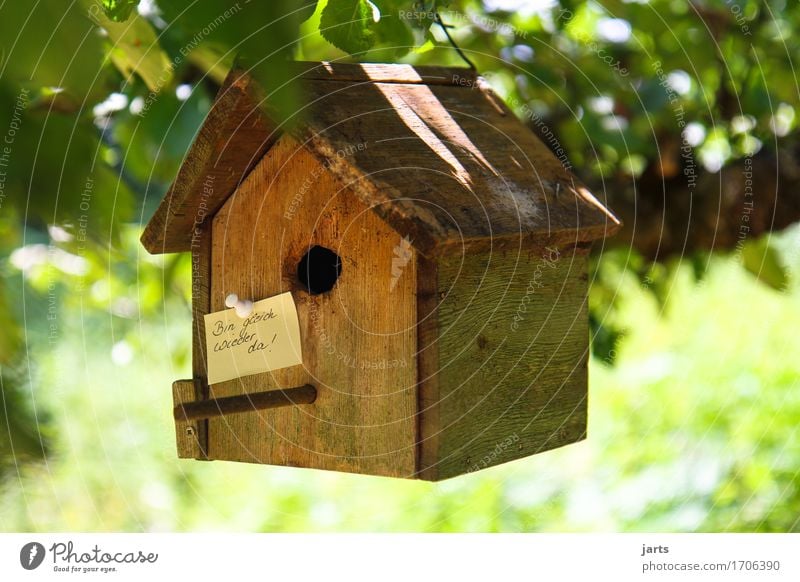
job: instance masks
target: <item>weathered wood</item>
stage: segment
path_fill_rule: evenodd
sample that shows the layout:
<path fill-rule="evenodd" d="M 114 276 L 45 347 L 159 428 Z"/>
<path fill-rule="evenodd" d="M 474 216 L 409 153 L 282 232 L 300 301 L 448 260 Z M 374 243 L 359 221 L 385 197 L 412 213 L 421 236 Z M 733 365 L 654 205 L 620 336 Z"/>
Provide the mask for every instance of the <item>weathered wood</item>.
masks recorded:
<path fill-rule="evenodd" d="M 316 386 L 319 396 L 312 407 L 288 407 L 209 420 L 209 456 L 213 458 L 406 477 L 415 475 L 416 377 L 416 269 L 414 256 L 404 256 L 400 237 L 293 139 L 286 135 L 275 145 L 213 220 L 212 311 L 221 310 L 229 292 L 255 301 L 291 290 L 296 303 L 302 339 L 303 364 L 210 386 L 214 398 L 308 384 Z M 331 292 L 309 296 L 297 278 L 297 264 L 312 245 L 320 245 L 335 251 L 342 260 L 342 273 Z"/>
<path fill-rule="evenodd" d="M 418 272 L 417 298 L 418 384 L 417 477 L 425 479 L 435 480 L 439 451 L 439 436 L 440 432 L 439 415 L 439 346 L 438 341 L 439 325 L 437 308 L 441 299 L 438 287 L 438 270 L 436 261 L 419 255 L 417 268 Z"/>
<path fill-rule="evenodd" d="M 619 228 L 616 220 L 515 115 L 507 113 L 488 89 L 414 84 L 368 83 L 356 84 L 334 81 L 308 81 L 305 85 L 309 103 L 302 142 L 342 180 L 356 185 L 355 192 L 391 226 L 414 241 L 415 248 L 428 255 L 443 253 L 441 247 L 459 246 L 465 242 L 508 239 L 516 241 L 522 236 L 584 243 L 607 235 Z M 364 144 L 355 150 L 353 144 Z"/>
<path fill-rule="evenodd" d="M 296 75 L 304 102 L 297 105 L 302 121 L 294 131 L 295 137 L 401 235 L 409 237 L 417 250 L 429 256 L 450 252 L 452 245 L 481 244 L 488 236 L 498 241 L 526 236 L 551 238 L 554 242 L 587 242 L 615 233 L 620 223 L 559 161 L 537 137 L 519 121 L 486 84 L 467 69 L 415 68 L 405 65 L 363 65 L 298 62 Z M 187 251 L 194 227 L 215 212 L 278 137 L 277 125 L 261 112 L 255 84 L 245 73 L 233 70 L 185 160 L 172 188 L 145 230 L 141 241 L 150 252 Z"/>
<path fill-rule="evenodd" d="M 189 251 L 197 229 L 217 211 L 277 138 L 279 133 L 271 122 L 261 113 L 257 89 L 248 75 L 234 69 L 221 88 L 211 109 L 188 152 L 172 185 L 143 232 L 140 242 L 152 254 Z"/>
<path fill-rule="evenodd" d="M 209 393 L 207 381 L 205 327 L 205 320 L 204 315 L 210 313 L 211 253 L 212 235 L 211 224 L 207 223 L 196 228 L 191 245 L 192 271 L 192 369 L 195 393 L 190 401 L 201 401 L 208 398 Z M 208 451 L 208 424 L 206 420 L 198 420 L 195 424 L 196 437 L 204 454 Z"/>
<path fill-rule="evenodd" d="M 307 99 L 304 123 L 281 137 L 259 110 L 257 91 L 247 74 L 231 72 L 173 187 L 141 239 L 150 252 L 193 251 L 193 381 L 179 381 L 173 387 L 179 455 L 186 457 L 256 462 L 432 480 L 444 479 L 581 440 L 586 432 L 588 338 L 586 257 L 591 241 L 613 233 L 620 224 L 478 78 L 460 69 L 416 69 L 403 65 L 352 65 L 300 63 L 295 66 Z M 304 364 L 207 386 L 204 315 L 222 309 L 229 293 L 255 301 L 290 291 L 297 305 Z M 342 271 L 331 291 L 310 295 L 298 278 L 298 262 L 314 244 L 337 253 Z M 313 400 L 313 406 L 281 406 Z"/>
<path fill-rule="evenodd" d="M 276 408 L 284 406 L 292 406 L 313 403 L 317 395 L 316 389 L 308 384 L 303 386 L 285 389 L 250 393 L 242 395 L 183 403 L 174 407 L 173 415 L 176 420 L 183 421 L 189 421 Z"/>
<path fill-rule="evenodd" d="M 214 214 L 281 134 L 275 123 L 266 117 L 260 107 L 261 97 L 252 78 L 243 70 L 233 69 L 228 75 L 184 160 L 175 181 L 144 230 L 141 240 L 144 247 L 153 254 L 188 251 L 193 230 Z M 364 82 L 442 84 L 475 83 L 475 72 L 468 69 L 437 67 L 413 67 L 409 65 L 312 62 L 297 62 L 292 64 L 293 80 L 302 81 L 334 80 L 355 83 Z"/>
<path fill-rule="evenodd" d="M 575 442 L 586 436 L 588 331 L 586 304 L 587 279 L 585 251 L 523 251 L 488 254 L 471 254 L 443 257 L 438 264 L 438 289 L 441 298 L 437 307 L 438 373 L 433 376 L 435 388 L 422 384 L 420 393 L 429 396 L 422 413 L 429 440 L 423 441 L 420 478 L 432 480 L 444 479 Z"/>
<path fill-rule="evenodd" d="M 295 76 L 304 80 L 324 80 L 360 82 L 404 83 L 417 84 L 440 85 L 473 85 L 477 76 L 475 71 L 465 68 L 430 66 L 415 66 L 403 64 L 362 63 L 312 62 L 295 62 L 292 72 Z"/>
<path fill-rule="evenodd" d="M 177 453 L 179 458 L 205 459 L 205 443 L 201 436 L 204 432 L 205 421 L 182 419 L 175 419 Z M 185 403 L 194 402 L 196 391 L 194 380 L 178 380 L 173 383 L 173 403 L 175 408 L 180 408 Z"/>

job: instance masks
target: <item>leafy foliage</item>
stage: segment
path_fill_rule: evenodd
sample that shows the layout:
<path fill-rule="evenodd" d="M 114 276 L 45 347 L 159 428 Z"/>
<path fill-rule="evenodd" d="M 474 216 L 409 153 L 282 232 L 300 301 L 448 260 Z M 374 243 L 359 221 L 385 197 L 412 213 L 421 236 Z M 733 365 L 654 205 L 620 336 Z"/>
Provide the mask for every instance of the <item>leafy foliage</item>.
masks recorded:
<path fill-rule="evenodd" d="M 366 0 L 329 0 L 321 15 L 320 28 L 321 34 L 332 44 L 338 48 L 352 55 L 358 55 L 365 54 L 375 43 L 374 32 L 370 25 L 372 21 L 372 11 Z"/>
<path fill-rule="evenodd" d="M 131 82 L 134 74 L 138 74 L 149 90 L 157 91 L 171 80 L 172 71 L 171 64 L 163 50 L 161 50 L 155 31 L 148 21 L 137 14 L 131 19 L 124 23 L 117 23 L 98 16 L 98 24 L 107 32 L 110 43 L 109 55 L 117 69 Z"/>
<path fill-rule="evenodd" d="M 109 19 L 115 22 L 125 22 L 135 10 L 138 4 L 138 0 L 102 0 L 104 10 Z"/>
<path fill-rule="evenodd" d="M 2 6 L 2 23 L 4 35 L 2 41 L 2 82 L 8 93 L 17 93 L 9 86 L 59 87 L 80 104 L 87 97 L 101 98 L 105 90 L 101 85 L 105 71 L 101 66 L 104 56 L 103 41 L 81 4 L 73 1 L 67 5 L 57 0 L 43 0 L 31 6 L 27 3 L 7 3 Z"/>
<path fill-rule="evenodd" d="M 4 412 L 0 419 L 0 470 L 36 481 L 38 468 L 29 463 L 55 451 L 65 459 L 86 453 L 92 475 L 78 485 L 66 462 L 54 480 L 67 491 L 89 490 L 105 523 L 71 523 L 79 529 L 156 528 L 166 509 L 151 500 L 169 498 L 169 527 L 203 525 L 229 515 L 251 529 L 364 528 L 358 518 L 385 508 L 384 495 L 366 496 L 326 524 L 304 521 L 319 490 L 297 481 L 262 503 L 294 509 L 288 518 L 266 510 L 243 515 L 225 505 L 194 511 L 198 488 L 221 486 L 207 467 L 187 468 L 165 461 L 159 450 L 172 430 L 155 411 L 170 407 L 161 387 L 188 365 L 186 326 L 189 268 L 187 257 L 149 257 L 137 246 L 138 225 L 149 217 L 174 175 L 222 80 L 234 63 L 251 71 L 265 88 L 265 105 L 276 118 L 291 123 L 297 106 L 287 60 L 400 60 L 421 64 L 464 65 L 432 16 L 437 10 L 454 40 L 529 125 L 552 130 L 571 163 L 586 179 L 633 179 L 650 172 L 666 178 L 684 176 L 689 161 L 709 172 L 765 150 L 790 151 L 797 147 L 796 49 L 789 41 L 800 32 L 800 10 L 794 5 L 753 0 L 696 2 L 603 0 L 549 3 L 411 0 L 229 1 L 41 0 L 36 3 L 4 2 L 0 9 L 0 139 L 11 138 L 0 167 L 0 367 Z M 606 513 L 593 522 L 569 522 L 573 530 L 612 527 L 787 530 L 797 528 L 796 468 L 800 454 L 784 437 L 800 416 L 792 391 L 798 375 L 790 330 L 796 327 L 797 240 L 748 240 L 734 257 L 771 290 L 756 286 L 717 254 L 653 265 L 625 249 L 609 253 L 593 265 L 590 309 L 595 356 L 593 368 L 595 442 L 612 444 L 607 451 L 590 450 L 594 464 L 587 470 L 580 453 L 564 453 L 558 470 L 537 481 L 549 460 L 532 460 L 520 480 L 502 468 L 484 478 L 436 491 L 430 502 L 397 484 L 398 514 L 366 524 L 380 529 L 401 518 L 408 529 L 554 529 L 574 516 L 582 500 L 611 490 Z M 88 501 L 77 492 L 46 523 L 28 515 L 14 493 L 1 527 L 58 529 Z M 141 442 L 147 441 L 148 465 L 118 489 L 109 490 L 105 462 L 124 475 Z M 127 358 L 141 364 L 127 390 L 87 395 L 101 378 L 113 389 Z M 721 325 L 760 304 L 759 325 L 743 326 L 736 338 Z M 705 468 L 715 469 L 705 482 L 686 478 L 679 493 L 652 485 Z M 97 402 L 109 423 L 95 426 L 82 415 L 63 414 L 63 402 L 80 411 Z M 94 444 L 113 431 L 127 454 L 96 452 Z M 264 487 L 247 468 L 231 468 L 227 475 Z M 464 502 L 483 509 L 477 522 L 456 510 Z M 155 355 L 146 337 L 167 337 Z M 757 333 L 758 354 L 749 352 L 747 333 Z M 119 399 L 130 405 L 128 417 L 115 416 Z M 721 366 L 713 359 L 718 351 L 736 366 Z M 647 441 L 633 452 L 624 448 L 641 437 Z M 356 484 L 344 478 L 330 483 L 348 489 Z M 589 479 L 584 487 L 574 479 L 582 470 Z M 760 331 L 765 325 L 780 328 L 775 336 Z M 144 500 L 126 513 L 128 499 Z M 646 498 L 623 494 L 634 490 L 647 492 Z"/>
<path fill-rule="evenodd" d="M 785 289 L 789 283 L 789 272 L 786 267 L 780 250 L 770 244 L 769 238 L 763 238 L 756 241 L 750 241 L 744 245 L 742 250 L 743 266 L 765 284 L 777 290 Z"/>
<path fill-rule="evenodd" d="M 356 58 L 363 59 L 383 59 L 394 60 L 408 53 L 417 42 L 404 16 L 409 3 L 398 0 L 376 0 L 372 2 L 365 0 L 329 0 L 321 13 L 319 29 L 322 36 L 334 46 Z"/>
<path fill-rule="evenodd" d="M 289 61 L 294 53 L 299 34 L 301 20 L 308 17 L 309 4 L 299 6 L 288 0 L 231 4 L 226 0 L 208 0 L 201 3 L 190 0 L 177 0 L 161 5 L 168 30 L 178 31 L 184 42 L 177 49 L 179 55 L 189 54 L 202 43 L 216 48 L 222 56 L 237 55 L 242 66 L 258 79 L 265 92 L 268 106 L 279 119 L 290 120 L 294 114 L 297 102 L 294 87 L 290 82 Z"/>

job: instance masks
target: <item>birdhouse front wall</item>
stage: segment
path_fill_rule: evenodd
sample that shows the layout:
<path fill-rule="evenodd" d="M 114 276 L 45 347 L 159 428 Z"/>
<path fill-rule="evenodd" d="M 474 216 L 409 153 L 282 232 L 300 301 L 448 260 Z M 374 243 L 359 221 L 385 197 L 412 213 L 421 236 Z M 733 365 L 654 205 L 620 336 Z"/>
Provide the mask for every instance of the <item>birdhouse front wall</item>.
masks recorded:
<path fill-rule="evenodd" d="M 313 405 L 278 408 L 208 419 L 207 458 L 327 469 L 411 478 L 416 470 L 416 297 L 417 271 L 412 249 L 347 187 L 334 177 L 322 163 L 290 137 L 284 136 L 275 144 L 213 218 L 210 269 L 210 311 L 223 310 L 226 296 L 231 293 L 255 301 L 290 291 L 296 304 L 301 334 L 303 364 L 211 385 L 210 397 L 222 397 L 312 384 L 319 392 Z M 341 272 L 330 291 L 312 294 L 298 276 L 298 264 L 313 246 L 333 251 L 340 260 Z M 405 258 L 398 269 L 398 256 Z"/>

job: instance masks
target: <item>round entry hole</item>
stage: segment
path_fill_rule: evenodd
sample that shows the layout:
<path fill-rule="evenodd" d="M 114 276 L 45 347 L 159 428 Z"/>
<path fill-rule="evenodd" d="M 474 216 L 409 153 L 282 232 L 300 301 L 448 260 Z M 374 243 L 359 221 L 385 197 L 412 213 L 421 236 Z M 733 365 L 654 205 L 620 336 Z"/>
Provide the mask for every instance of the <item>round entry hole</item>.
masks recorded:
<path fill-rule="evenodd" d="M 299 280 L 309 293 L 313 295 L 324 293 L 332 289 L 341 273 L 342 267 L 340 258 L 333 250 L 317 245 L 309 249 L 299 261 L 297 272 Z"/>

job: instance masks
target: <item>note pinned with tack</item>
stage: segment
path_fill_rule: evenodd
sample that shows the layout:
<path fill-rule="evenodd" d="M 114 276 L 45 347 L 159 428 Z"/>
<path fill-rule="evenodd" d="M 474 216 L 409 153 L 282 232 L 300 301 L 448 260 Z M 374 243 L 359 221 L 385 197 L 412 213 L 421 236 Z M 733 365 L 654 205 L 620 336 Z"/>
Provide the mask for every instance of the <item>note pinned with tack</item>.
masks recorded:
<path fill-rule="evenodd" d="M 284 368 L 302 363 L 299 323 L 295 304 L 291 294 L 289 292 L 253 303 L 253 311 L 245 318 L 239 317 L 234 308 L 205 315 L 208 374 L 208 383 L 213 384 L 245 376 Z"/>

